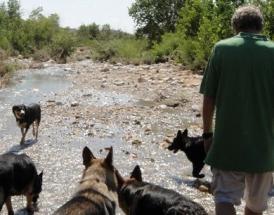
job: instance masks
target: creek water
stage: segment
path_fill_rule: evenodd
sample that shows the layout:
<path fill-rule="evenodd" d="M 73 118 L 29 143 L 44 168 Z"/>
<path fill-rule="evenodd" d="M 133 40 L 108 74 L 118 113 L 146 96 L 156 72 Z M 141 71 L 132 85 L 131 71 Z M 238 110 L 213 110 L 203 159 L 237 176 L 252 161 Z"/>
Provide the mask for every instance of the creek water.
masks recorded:
<path fill-rule="evenodd" d="M 26 147 L 20 147 L 19 143 L 20 139 L 20 130 L 17 126 L 11 110 L 12 105 L 23 103 L 28 104 L 34 102 L 45 104 L 47 100 L 54 99 L 56 94 L 63 92 L 67 97 L 63 99 L 64 103 L 72 96 L 78 96 L 70 93 L 73 91 L 73 83 L 66 78 L 71 72 L 59 66 L 38 70 L 20 71 L 12 80 L 11 84 L 7 88 L 0 90 L 0 114 L 1 118 L 0 127 L 1 132 L 0 137 L 1 142 L 0 147 L 0 152 L 13 151 L 20 153 L 25 151 L 34 161 L 37 165 L 37 169 L 44 172 L 43 185 L 43 190 L 39 199 L 39 210 L 36 214 L 47 215 L 52 213 L 69 199 L 75 190 L 80 179 L 83 170 L 82 161 L 82 150 L 84 146 L 88 146 L 97 157 L 103 157 L 107 154 L 103 149 L 112 145 L 114 149 L 114 164 L 123 176 L 128 176 L 136 164 L 139 164 L 143 172 L 143 179 L 170 189 L 173 189 L 187 196 L 205 207 L 209 214 L 213 214 L 213 203 L 211 194 L 201 192 L 192 187 L 195 179 L 191 177 L 192 168 L 190 163 L 182 152 L 175 154 L 163 149 L 156 144 L 142 144 L 138 146 L 126 143 L 122 137 L 123 130 L 118 123 L 114 122 L 107 124 L 95 124 L 98 128 L 110 130 L 111 136 L 102 138 L 86 136 L 87 135 L 75 134 L 71 135 L 71 129 L 67 124 L 65 119 L 60 120 L 59 124 L 51 126 L 51 122 L 47 122 L 47 125 L 43 125 L 43 121 L 47 121 L 47 115 L 43 113 L 43 106 L 42 109 L 42 118 L 37 144 L 28 139 Z M 132 105 L 151 105 L 137 100 L 130 95 L 94 90 L 91 89 L 86 95 L 85 103 L 100 106 L 120 104 L 125 106 Z M 12 198 L 14 209 L 17 215 L 22 215 L 26 214 L 25 208 L 25 199 L 21 196 Z M 210 181 L 211 175 L 208 167 L 205 167 L 203 171 L 206 175 L 205 180 Z M 3 207 L 1 214 L 7 214 L 6 209 Z M 116 214 L 123 214 L 119 207 Z M 272 207 L 267 214 L 274 214 Z M 159 129 L 154 132 L 161 132 Z M 64 111 L 68 108 L 64 106 Z M 242 212 L 242 207 L 238 209 Z"/>

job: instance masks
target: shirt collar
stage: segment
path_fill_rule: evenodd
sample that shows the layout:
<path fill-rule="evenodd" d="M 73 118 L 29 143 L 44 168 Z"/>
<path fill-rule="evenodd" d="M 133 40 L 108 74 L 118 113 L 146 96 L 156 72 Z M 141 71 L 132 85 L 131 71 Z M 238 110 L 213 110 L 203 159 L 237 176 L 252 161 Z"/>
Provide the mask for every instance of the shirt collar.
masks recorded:
<path fill-rule="evenodd" d="M 266 40 L 264 41 L 268 40 L 266 36 L 260 34 L 245 32 L 240 32 L 237 36 L 245 38 L 248 38 L 260 40 Z"/>

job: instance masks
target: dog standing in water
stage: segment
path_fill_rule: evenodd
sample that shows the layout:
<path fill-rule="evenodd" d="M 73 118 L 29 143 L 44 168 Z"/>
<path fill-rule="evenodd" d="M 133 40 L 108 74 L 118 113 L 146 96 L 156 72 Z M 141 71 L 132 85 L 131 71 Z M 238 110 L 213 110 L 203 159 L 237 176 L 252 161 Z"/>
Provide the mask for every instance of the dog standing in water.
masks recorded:
<path fill-rule="evenodd" d="M 53 215 L 115 215 L 116 204 L 118 203 L 117 196 L 118 183 L 116 178 L 115 169 L 113 165 L 113 151 L 112 147 L 111 147 L 107 156 L 105 159 L 97 159 L 92 153 L 88 147 L 84 147 L 82 155 L 83 157 L 83 163 L 85 167 L 82 177 L 77 190 L 73 197 L 56 211 Z"/>
<path fill-rule="evenodd" d="M 13 113 L 16 119 L 17 124 L 21 129 L 22 137 L 20 142 L 21 146 L 25 141 L 25 137 L 30 126 L 33 125 L 33 135 L 35 138 L 35 140 L 37 140 L 38 134 L 38 129 L 41 119 L 41 109 L 39 104 L 34 103 L 27 106 L 23 104 L 19 105 L 14 105 L 12 108 Z"/>
<path fill-rule="evenodd" d="M 12 215 L 14 214 L 12 206 L 11 197 L 15 195 L 25 195 L 27 202 L 27 208 L 28 212 L 33 213 L 39 197 L 39 195 L 42 190 L 42 183 L 43 171 L 38 176 L 36 168 L 30 157 L 25 154 L 19 154 L 8 153 L 0 155 L 0 212 L 5 202 L 8 211 L 8 215 Z"/>
<path fill-rule="evenodd" d="M 188 159 L 188 160 L 192 162 L 193 169 L 192 172 L 192 176 L 196 178 L 202 178 L 206 175 L 200 173 L 200 172 L 204 166 L 204 161 L 206 157 L 206 153 L 204 147 L 204 142 L 202 137 L 201 136 L 195 137 L 189 137 L 188 135 L 188 131 L 186 128 L 183 133 L 181 130 L 178 131 L 176 136 L 171 144 L 168 148 L 168 150 L 173 151 L 175 154 L 179 150 L 183 151 L 186 155 Z"/>

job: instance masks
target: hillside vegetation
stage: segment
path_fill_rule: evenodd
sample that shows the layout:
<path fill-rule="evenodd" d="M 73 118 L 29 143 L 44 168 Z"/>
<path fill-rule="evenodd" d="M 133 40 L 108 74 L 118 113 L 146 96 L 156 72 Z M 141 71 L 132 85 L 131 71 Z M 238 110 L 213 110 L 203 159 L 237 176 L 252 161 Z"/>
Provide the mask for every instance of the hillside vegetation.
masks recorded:
<path fill-rule="evenodd" d="M 215 42 L 219 40 L 234 35 L 230 26 L 230 19 L 235 8 L 243 4 L 252 3 L 258 5 L 263 11 L 265 18 L 265 27 L 264 32 L 270 39 L 274 39 L 274 1 L 270 0 L 220 0 L 216 1 L 210 0 L 169 0 L 165 1 L 151 0 L 136 0 L 129 9 L 129 14 L 134 20 L 136 24 L 136 31 L 134 35 L 117 30 L 113 30 L 108 24 L 100 26 L 95 23 L 81 26 L 77 29 L 64 28 L 59 25 L 59 18 L 58 14 L 52 14 L 48 16 L 43 15 L 43 8 L 34 9 L 27 19 L 22 19 L 20 3 L 18 0 L 10 0 L 0 5 L 0 53 L 1 61 L 10 56 L 15 56 L 32 57 L 34 60 L 45 61 L 52 59 L 64 64 L 77 47 L 84 47 L 89 50 L 89 58 L 100 61 L 108 61 L 114 63 L 118 62 L 127 63 L 140 64 L 144 63 L 148 64 L 169 61 L 182 64 L 191 69 L 198 70 L 202 70 L 205 66 L 211 50 Z M 12 70 L 10 66 L 2 65 L 0 71 L 1 76 Z"/>

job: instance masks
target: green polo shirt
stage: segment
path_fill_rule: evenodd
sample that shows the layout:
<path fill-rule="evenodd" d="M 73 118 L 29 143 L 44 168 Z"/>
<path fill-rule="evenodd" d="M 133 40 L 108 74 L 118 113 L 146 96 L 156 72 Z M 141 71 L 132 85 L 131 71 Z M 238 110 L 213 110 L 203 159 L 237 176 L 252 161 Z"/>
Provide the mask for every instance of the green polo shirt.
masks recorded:
<path fill-rule="evenodd" d="M 202 94 L 215 98 L 216 110 L 215 128 L 214 133 L 213 144 L 207 156 L 205 162 L 213 167 L 225 170 L 250 172 L 252 173 L 270 171 L 274 171 L 274 43 L 268 40 L 265 36 L 248 33 L 241 33 L 233 37 L 223 40 L 217 43 L 214 48 L 205 71 L 200 90 Z"/>

